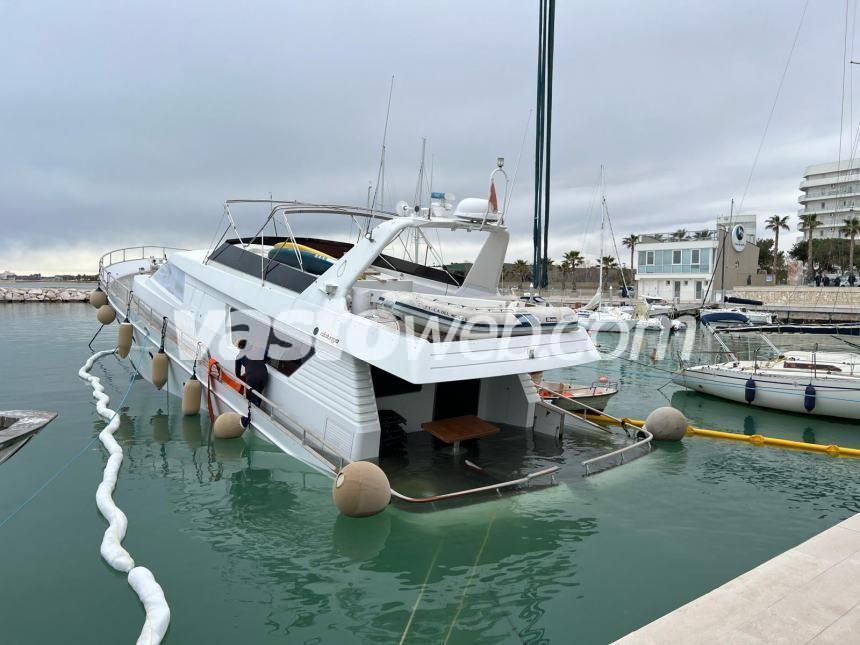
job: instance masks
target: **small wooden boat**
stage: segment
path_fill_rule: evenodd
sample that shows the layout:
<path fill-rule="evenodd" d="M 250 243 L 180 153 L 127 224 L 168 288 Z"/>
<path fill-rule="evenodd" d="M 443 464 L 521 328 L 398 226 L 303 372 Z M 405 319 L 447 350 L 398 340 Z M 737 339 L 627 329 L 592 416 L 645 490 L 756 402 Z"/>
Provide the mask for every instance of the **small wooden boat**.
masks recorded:
<path fill-rule="evenodd" d="M 9 410 L 0 412 L 0 464 L 10 458 L 19 450 L 36 434 L 56 417 L 56 413 L 28 410 Z"/>
<path fill-rule="evenodd" d="M 598 382 L 588 385 L 581 385 L 559 382 L 549 382 L 541 381 L 537 386 L 539 396 L 544 400 L 552 403 L 568 411 L 577 412 L 586 410 L 586 406 L 596 410 L 603 411 L 611 398 L 618 393 L 617 384 L 608 381 Z"/>

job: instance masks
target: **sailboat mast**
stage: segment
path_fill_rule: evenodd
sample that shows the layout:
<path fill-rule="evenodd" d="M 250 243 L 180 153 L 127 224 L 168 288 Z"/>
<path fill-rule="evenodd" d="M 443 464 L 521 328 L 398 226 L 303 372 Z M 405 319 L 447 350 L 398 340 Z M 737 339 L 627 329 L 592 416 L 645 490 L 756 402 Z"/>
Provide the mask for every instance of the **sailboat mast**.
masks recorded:
<path fill-rule="evenodd" d="M 555 5 L 555 0 L 539 0 L 539 28 L 535 144 L 535 178 L 533 240 L 534 245 L 532 287 L 537 288 L 548 286 L 548 235 L 550 192 L 552 89 Z"/>
<path fill-rule="evenodd" d="M 721 268 L 721 301 L 724 305 L 726 296 L 725 279 L 726 244 L 727 238 L 729 234 L 729 229 L 732 225 L 733 219 L 734 198 L 732 198 L 730 208 L 730 214 L 728 226 L 726 228 L 723 232 L 722 239 L 722 245 L 721 253 L 722 257 Z"/>

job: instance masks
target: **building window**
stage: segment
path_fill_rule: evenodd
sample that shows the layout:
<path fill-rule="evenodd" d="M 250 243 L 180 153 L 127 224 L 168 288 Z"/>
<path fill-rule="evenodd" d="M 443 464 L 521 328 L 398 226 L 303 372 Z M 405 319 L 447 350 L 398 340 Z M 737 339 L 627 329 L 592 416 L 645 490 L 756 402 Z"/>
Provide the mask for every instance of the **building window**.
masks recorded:
<path fill-rule="evenodd" d="M 672 255 L 672 264 L 675 265 L 681 264 L 682 254 L 681 250 L 673 250 Z"/>
<path fill-rule="evenodd" d="M 646 251 L 646 255 L 645 264 L 648 265 L 653 265 L 654 263 L 654 251 Z"/>
<path fill-rule="evenodd" d="M 696 266 L 700 265 L 700 249 L 693 249 L 691 252 L 691 265 Z"/>
<path fill-rule="evenodd" d="M 821 207 L 822 209 L 825 208 L 825 202 L 821 202 Z"/>

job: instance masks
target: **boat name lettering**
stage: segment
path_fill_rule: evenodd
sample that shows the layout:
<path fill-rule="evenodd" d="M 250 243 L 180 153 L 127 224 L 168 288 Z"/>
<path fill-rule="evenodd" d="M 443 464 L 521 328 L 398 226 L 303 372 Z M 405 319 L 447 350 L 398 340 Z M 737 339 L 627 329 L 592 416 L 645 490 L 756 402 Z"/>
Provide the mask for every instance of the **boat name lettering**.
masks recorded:
<path fill-rule="evenodd" d="M 319 335 L 323 338 L 335 344 L 339 344 L 340 339 L 327 332 L 328 331 L 322 330 Z"/>

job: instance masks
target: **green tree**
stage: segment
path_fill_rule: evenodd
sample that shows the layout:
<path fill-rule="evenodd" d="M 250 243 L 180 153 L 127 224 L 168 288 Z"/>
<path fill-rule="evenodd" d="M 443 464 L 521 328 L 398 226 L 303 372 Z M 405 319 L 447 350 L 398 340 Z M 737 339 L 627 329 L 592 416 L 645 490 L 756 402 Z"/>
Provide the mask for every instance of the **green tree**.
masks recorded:
<path fill-rule="evenodd" d="M 758 246 L 759 250 L 759 258 L 758 263 L 759 269 L 766 270 L 772 268 L 775 275 L 776 271 L 776 257 L 774 253 L 775 239 L 765 239 L 763 240 L 759 240 Z"/>
<path fill-rule="evenodd" d="M 822 224 L 822 223 L 815 214 L 800 215 L 801 225 L 801 229 L 805 231 L 808 245 L 807 252 L 808 274 L 808 279 L 812 280 L 814 278 L 813 257 L 813 230 Z"/>
<path fill-rule="evenodd" d="M 671 240 L 676 241 L 681 241 L 687 238 L 688 230 L 681 228 L 674 231 L 671 235 Z"/>
<path fill-rule="evenodd" d="M 566 279 L 568 274 L 572 268 L 570 262 L 566 259 L 561 261 L 559 267 L 561 272 L 562 280 L 562 293 L 564 293 L 566 286 Z"/>
<path fill-rule="evenodd" d="M 779 255 L 779 236 L 781 230 L 787 231 L 791 230 L 788 224 L 789 216 L 781 216 L 774 214 L 766 220 L 766 230 L 774 230 L 773 259 L 773 273 L 776 274 L 777 270 L 776 262 Z M 761 258 L 760 260 L 760 267 L 761 265 Z"/>
<path fill-rule="evenodd" d="M 513 265 L 513 273 L 519 278 L 519 287 L 522 288 L 523 282 L 528 279 L 531 279 L 532 274 L 530 265 L 524 260 L 516 260 Z"/>
<path fill-rule="evenodd" d="M 854 269 L 854 256 L 855 238 L 860 232 L 860 220 L 855 216 L 851 216 L 851 217 L 844 219 L 844 225 L 841 230 L 842 234 L 849 237 L 849 272 L 853 273 Z"/>
<path fill-rule="evenodd" d="M 579 250 L 570 250 L 563 255 L 564 261 L 568 262 L 572 277 L 572 288 L 577 290 L 576 281 L 576 268 L 584 265 L 585 259 Z"/>
<path fill-rule="evenodd" d="M 706 230 L 701 230 L 694 233 L 694 240 L 702 240 L 709 239 L 711 235 L 711 231 L 704 229 Z"/>
<path fill-rule="evenodd" d="M 622 239 L 623 245 L 630 249 L 630 267 L 631 271 L 633 270 L 634 262 L 635 246 L 639 243 L 640 239 L 639 235 L 632 234 Z"/>

